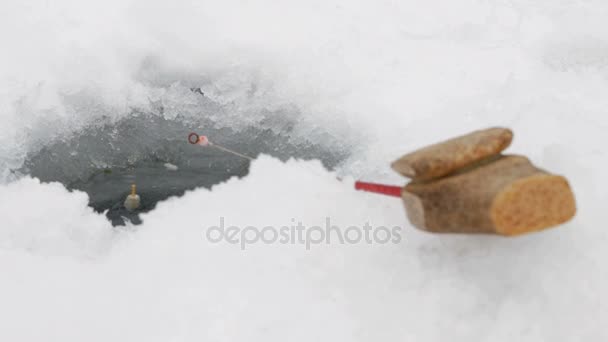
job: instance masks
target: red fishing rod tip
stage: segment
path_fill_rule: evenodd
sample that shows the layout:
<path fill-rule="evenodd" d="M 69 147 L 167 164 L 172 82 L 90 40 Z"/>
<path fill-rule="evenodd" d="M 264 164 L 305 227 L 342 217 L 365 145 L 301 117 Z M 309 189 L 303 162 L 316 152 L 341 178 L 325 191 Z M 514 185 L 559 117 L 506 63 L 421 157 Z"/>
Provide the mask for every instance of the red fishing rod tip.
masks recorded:
<path fill-rule="evenodd" d="M 402 187 L 398 186 L 380 184 L 364 182 L 360 181 L 355 181 L 355 189 L 370 192 L 396 197 L 401 197 Z"/>

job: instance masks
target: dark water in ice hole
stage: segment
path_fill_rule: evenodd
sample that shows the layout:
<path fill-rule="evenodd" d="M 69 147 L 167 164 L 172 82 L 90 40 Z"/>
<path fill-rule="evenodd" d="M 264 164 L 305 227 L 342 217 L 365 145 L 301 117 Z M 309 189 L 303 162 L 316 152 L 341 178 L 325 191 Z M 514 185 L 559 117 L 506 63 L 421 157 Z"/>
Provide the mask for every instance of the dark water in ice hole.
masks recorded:
<path fill-rule="evenodd" d="M 152 210 L 158 202 L 172 196 L 180 196 L 187 190 L 199 187 L 209 188 L 234 176 L 242 177 L 248 173 L 250 161 L 212 148 L 190 145 L 187 141 L 187 135 L 191 132 L 204 132 L 216 143 L 252 157 L 262 153 L 285 159 L 292 157 L 303 159 L 319 159 L 330 169 L 346 158 L 348 152 L 334 143 L 331 148 L 310 143 L 294 145 L 289 138 L 291 122 L 287 122 L 277 135 L 273 130 L 252 127 L 238 132 L 225 128 L 213 128 L 211 123 L 202 122 L 195 127 L 178 120 L 167 120 L 158 115 L 137 114 L 111 124 L 106 124 L 88 129 L 71 138 L 53 143 L 28 156 L 27 161 L 19 172 L 37 177 L 46 182 L 57 181 L 62 183 L 69 189 L 76 189 L 86 192 L 90 199 L 89 205 L 99 212 L 107 211 L 106 215 L 113 225 L 124 225 L 127 219 L 136 224 L 141 223 L 138 214 Z M 137 191 L 143 201 L 139 210 L 130 213 L 122 206 L 133 182 L 137 184 Z M 176 166 L 176 171 L 166 167 L 167 163 Z"/>

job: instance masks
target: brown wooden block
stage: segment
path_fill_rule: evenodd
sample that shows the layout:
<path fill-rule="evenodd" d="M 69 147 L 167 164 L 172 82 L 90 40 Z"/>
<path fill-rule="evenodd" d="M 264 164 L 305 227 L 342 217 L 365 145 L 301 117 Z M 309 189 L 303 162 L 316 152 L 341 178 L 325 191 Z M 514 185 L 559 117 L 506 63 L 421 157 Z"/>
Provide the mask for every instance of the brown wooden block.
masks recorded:
<path fill-rule="evenodd" d="M 392 168 L 399 173 L 414 180 L 428 180 L 444 176 L 462 168 L 498 154 L 509 146 L 513 138 L 513 134 L 511 130 L 504 128 L 492 128 L 478 131 L 421 149 L 406 155 L 392 163 Z"/>
<path fill-rule="evenodd" d="M 414 181 L 404 187 L 402 194 L 408 217 L 415 226 L 426 231 L 446 233 L 491 233 L 505 235 L 516 235 L 544 229 L 567 221 L 573 217 L 576 211 L 574 196 L 567 181 L 564 177 L 550 174 L 535 167 L 525 156 L 497 156 L 493 159 L 479 161 L 446 177 L 430 181 Z"/>

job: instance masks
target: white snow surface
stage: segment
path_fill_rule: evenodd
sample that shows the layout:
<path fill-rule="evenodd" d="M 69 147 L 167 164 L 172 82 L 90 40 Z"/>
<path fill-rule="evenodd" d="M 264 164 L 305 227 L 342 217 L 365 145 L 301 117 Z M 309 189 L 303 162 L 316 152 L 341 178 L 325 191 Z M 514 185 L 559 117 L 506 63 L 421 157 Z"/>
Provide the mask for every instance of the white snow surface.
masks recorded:
<path fill-rule="evenodd" d="M 102 2 L 74 1 L 5 1 L 0 4 L 0 203 L 0 341 L 391 341 L 600 341 L 608 339 L 608 259 L 606 151 L 608 120 L 608 4 L 604 1 L 537 0 L 321 1 L 176 1 L 110 0 Z M 87 206 L 87 195 L 27 177 L 16 179 L 9 170 L 21 166 L 27 153 L 50 141 L 63 138 L 104 117 L 117 119 L 162 101 L 168 120 L 187 110 L 186 79 L 198 81 L 206 95 L 232 110 L 216 124 L 236 128 L 259 124 L 269 110 L 291 105 L 301 112 L 293 137 L 322 140 L 325 135 L 354 134 L 351 157 L 339 167 L 340 180 L 316 161 L 280 161 L 266 155 L 256 159 L 249 176 L 166 200 L 143 216 L 143 225 L 115 231 L 105 217 Z M 475 129 L 498 125 L 511 127 L 517 133 L 511 151 L 528 155 L 537 165 L 568 177 L 577 197 L 577 218 L 559 228 L 520 237 L 430 235 L 410 227 L 398 199 L 357 192 L 353 188 L 354 178 L 397 184 L 406 181 L 390 171 L 388 163 L 409 150 Z M 206 242 L 205 228 L 219 223 L 221 216 L 231 225 L 282 226 L 298 220 L 307 225 L 323 225 L 327 216 L 338 226 L 402 226 L 400 244 L 316 245 L 307 250 L 300 245 L 254 244 L 243 250 L 234 244 Z"/>

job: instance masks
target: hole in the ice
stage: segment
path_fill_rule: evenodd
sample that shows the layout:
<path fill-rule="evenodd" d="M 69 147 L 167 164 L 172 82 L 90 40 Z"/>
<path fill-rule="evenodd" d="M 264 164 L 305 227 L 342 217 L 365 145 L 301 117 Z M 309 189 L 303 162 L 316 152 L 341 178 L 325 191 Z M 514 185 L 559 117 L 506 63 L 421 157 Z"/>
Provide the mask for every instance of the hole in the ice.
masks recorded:
<path fill-rule="evenodd" d="M 19 173 L 32 175 L 46 182 L 57 181 L 63 183 L 67 188 L 81 190 L 89 195 L 91 207 L 100 212 L 105 212 L 114 225 L 124 225 L 127 220 L 138 224 L 140 213 L 152 210 L 158 202 L 172 196 L 180 196 L 187 190 L 202 187 L 208 188 L 235 176 L 242 177 L 248 173 L 250 161 L 212 148 L 206 148 L 189 144 L 187 140 L 188 134 L 193 131 L 203 132 L 216 143 L 252 157 L 262 154 L 268 154 L 283 159 L 291 157 L 306 159 L 320 159 L 330 170 L 347 157 L 348 151 L 337 143 L 322 145 L 306 141 L 294 143 L 290 136 L 294 123 L 294 115 L 273 115 L 264 123 L 236 131 L 229 128 L 215 128 L 213 122 L 203 117 L 197 120 L 178 118 L 167 119 L 159 114 L 132 113 L 134 114 L 118 121 L 98 124 L 64 140 L 54 142 L 29 155 Z M 143 201 L 138 211 L 130 212 L 124 208 L 123 203 L 133 183 L 137 184 L 138 193 Z M 337 140 L 328 135 L 324 141 Z"/>

